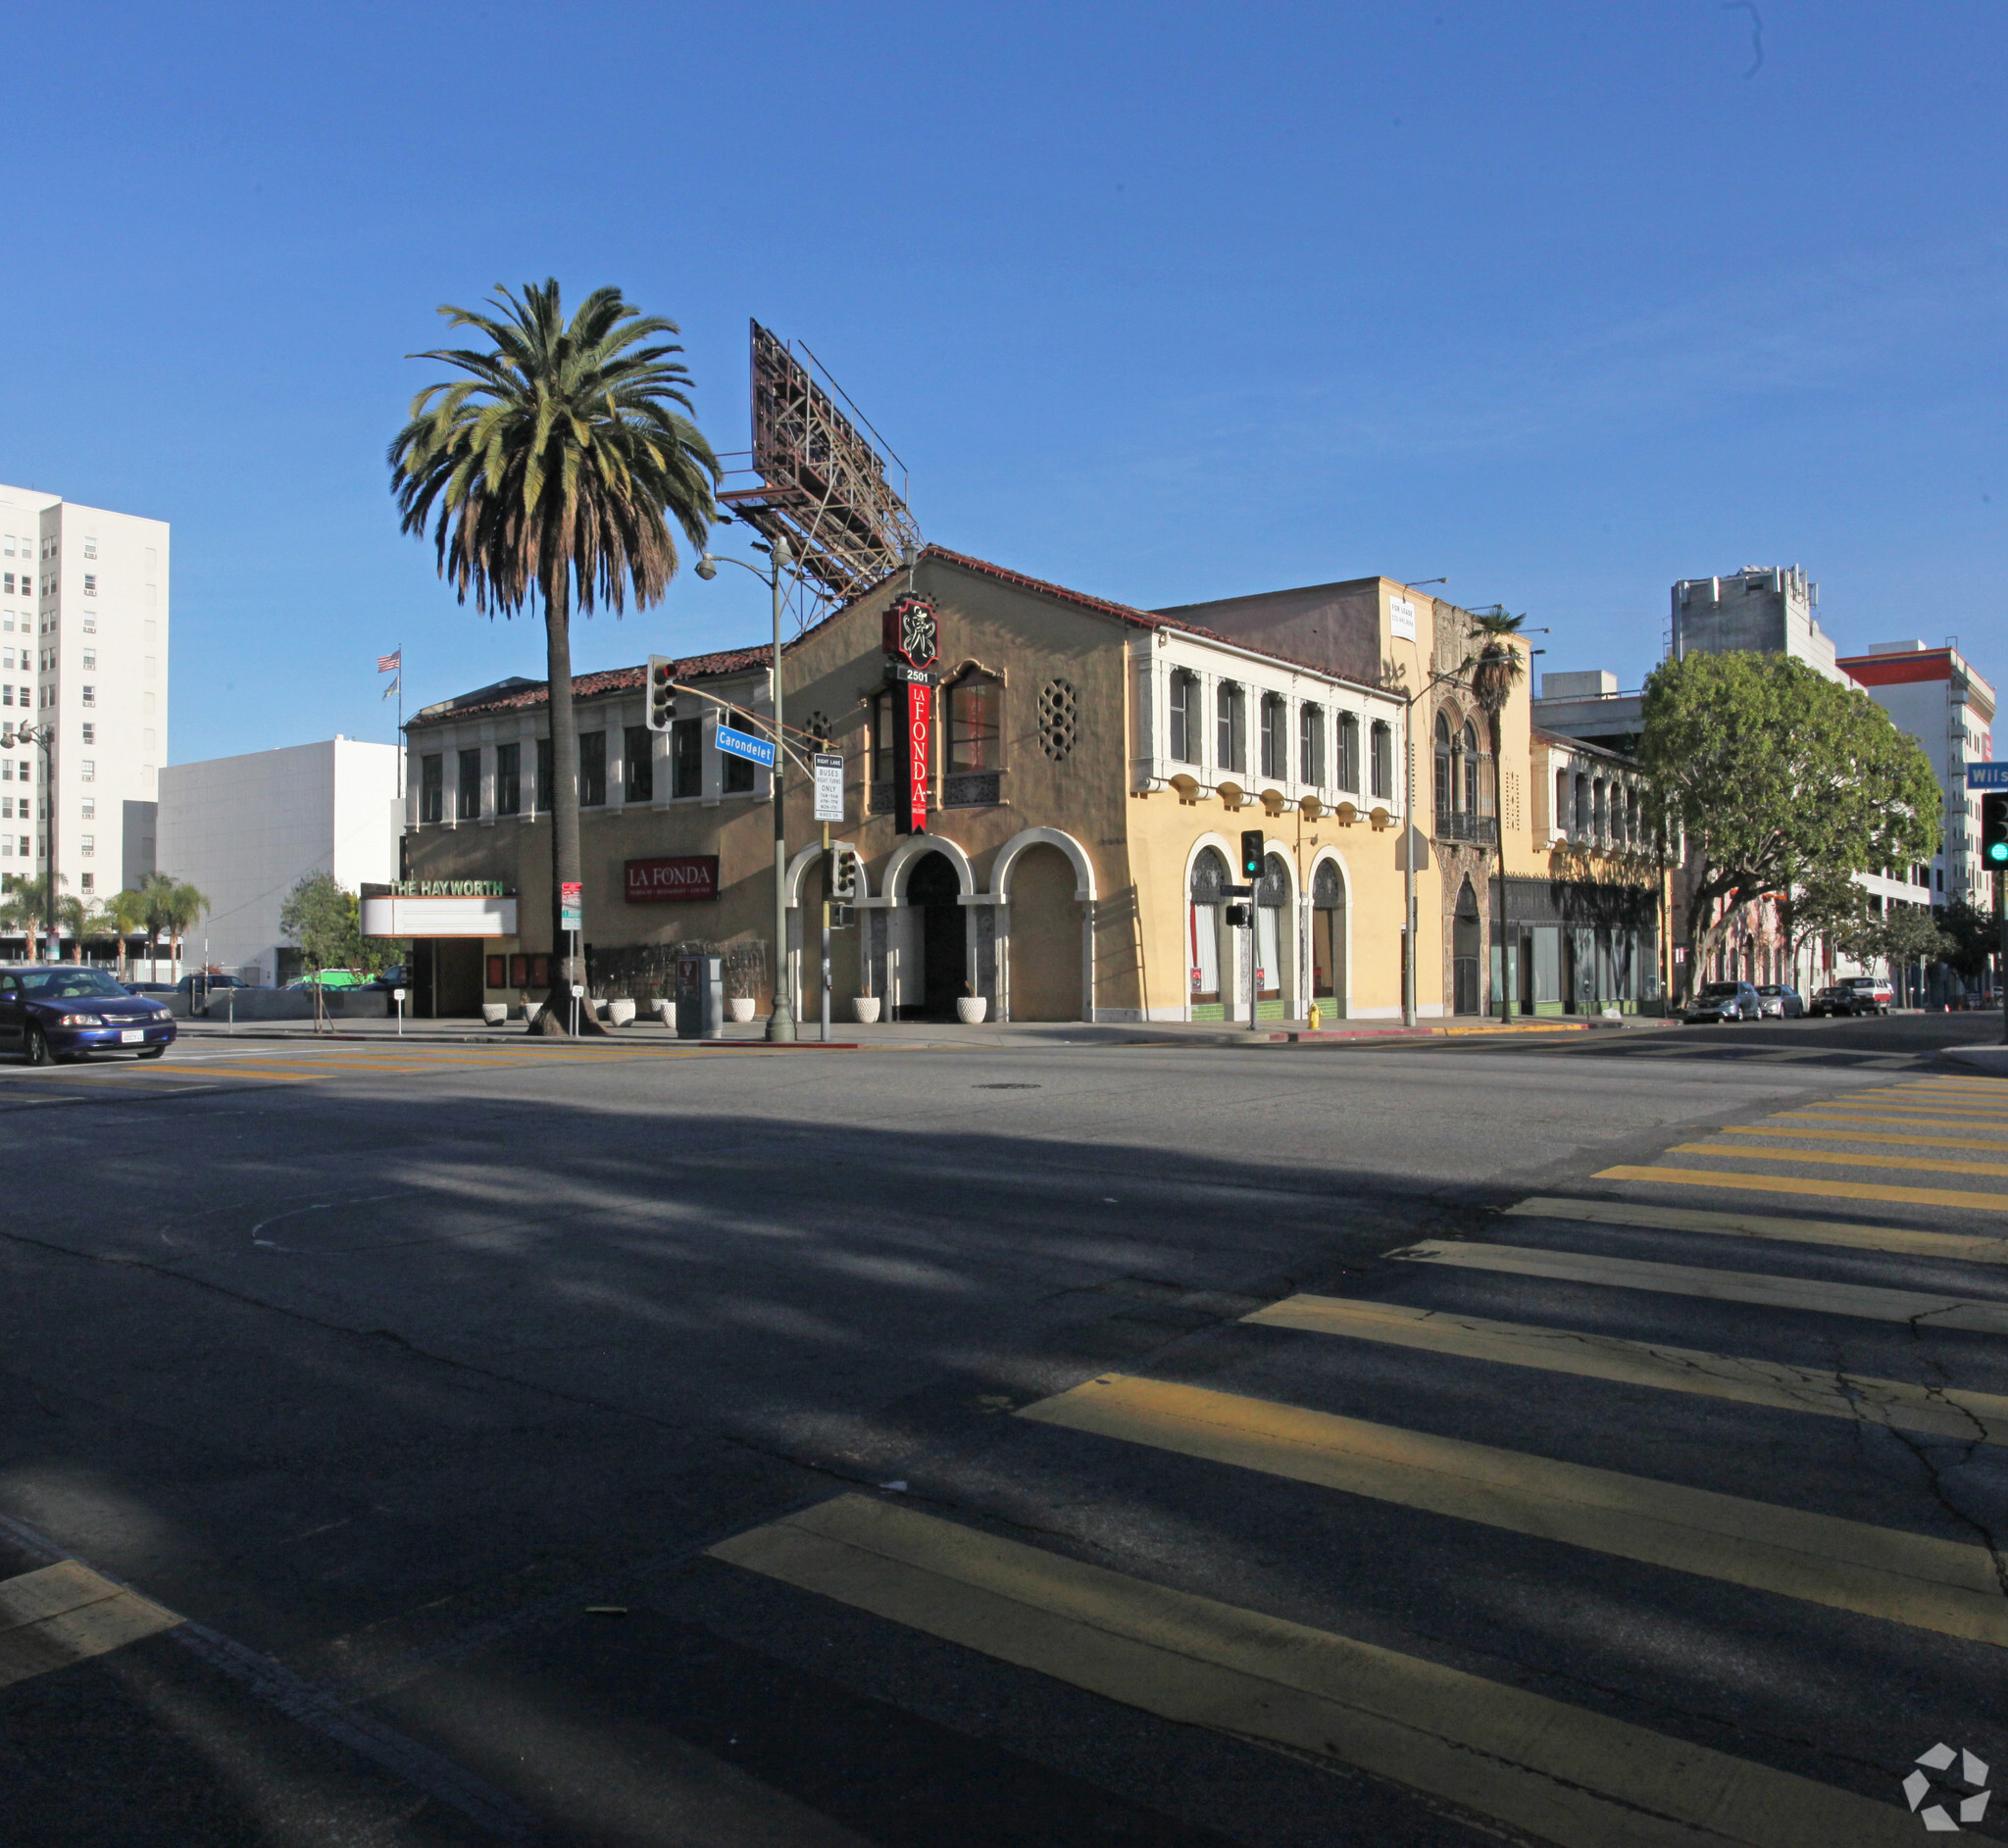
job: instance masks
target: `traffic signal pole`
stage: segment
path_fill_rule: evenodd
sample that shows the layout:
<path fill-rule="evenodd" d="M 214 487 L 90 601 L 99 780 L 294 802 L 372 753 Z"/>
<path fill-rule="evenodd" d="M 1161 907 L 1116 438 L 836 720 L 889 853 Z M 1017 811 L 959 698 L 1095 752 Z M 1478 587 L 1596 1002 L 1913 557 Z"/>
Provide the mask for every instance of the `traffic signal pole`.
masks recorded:
<path fill-rule="evenodd" d="M 1993 893 L 1999 936 L 1999 969 L 1995 985 L 2003 1005 L 2003 1044 L 2008 1046 L 2008 902 L 2004 902 L 2004 894 L 2008 894 L 2008 792 L 1993 789 L 1981 796 L 1981 849 L 1983 862 L 1993 874 Z M 1999 768 L 1989 764 L 1981 768 L 1992 774 Z"/>

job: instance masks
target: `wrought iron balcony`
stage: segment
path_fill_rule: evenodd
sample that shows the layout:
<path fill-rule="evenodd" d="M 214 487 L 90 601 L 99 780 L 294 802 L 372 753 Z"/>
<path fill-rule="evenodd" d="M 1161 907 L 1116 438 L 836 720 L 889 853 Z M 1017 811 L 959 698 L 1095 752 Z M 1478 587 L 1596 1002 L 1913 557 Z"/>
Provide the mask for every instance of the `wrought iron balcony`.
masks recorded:
<path fill-rule="evenodd" d="M 1467 811 L 1440 810 L 1435 814 L 1433 833 L 1437 840 L 1486 846 L 1496 845 L 1498 837 L 1497 818 Z"/>

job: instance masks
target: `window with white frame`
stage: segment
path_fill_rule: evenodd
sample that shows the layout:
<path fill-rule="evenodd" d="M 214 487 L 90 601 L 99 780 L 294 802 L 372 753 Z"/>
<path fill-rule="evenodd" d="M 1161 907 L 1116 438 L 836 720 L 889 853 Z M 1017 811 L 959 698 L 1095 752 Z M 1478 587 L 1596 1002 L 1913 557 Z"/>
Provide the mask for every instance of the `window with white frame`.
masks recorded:
<path fill-rule="evenodd" d="M 1360 732 L 1358 716 L 1349 712 L 1340 712 L 1337 721 L 1337 744 L 1336 782 L 1339 789 L 1355 792 L 1360 791 Z"/>
<path fill-rule="evenodd" d="M 79 836 L 79 852 L 82 857 L 94 857 L 94 834 L 85 833 Z"/>
<path fill-rule="evenodd" d="M 1316 704 L 1306 703 L 1299 710 L 1298 780 L 1313 787 L 1324 787 L 1327 781 L 1325 758 L 1326 736 L 1326 721 L 1324 708 Z"/>
<path fill-rule="evenodd" d="M 1245 689 L 1236 682 L 1223 680 L 1217 688 L 1217 762 L 1220 769 L 1238 773 L 1242 771 L 1245 763 Z"/>
<path fill-rule="evenodd" d="M 81 799 L 80 810 L 80 819 L 88 821 L 95 819 L 95 802 L 94 797 L 86 797 Z"/>
<path fill-rule="evenodd" d="M 1198 675 L 1187 669 L 1174 668 L 1170 680 L 1168 752 L 1172 760 L 1184 763 L 1198 763 L 1200 680 Z"/>
<path fill-rule="evenodd" d="M 1385 802 L 1393 798 L 1393 772 L 1392 727 L 1384 721 L 1373 721 L 1371 732 L 1371 796 Z"/>
<path fill-rule="evenodd" d="M 95 743 L 95 727 L 93 722 L 83 722 L 81 725 L 81 740 L 84 744 L 91 745 Z"/>
<path fill-rule="evenodd" d="M 1261 697 L 1260 716 L 1260 774 L 1266 779 L 1286 780 L 1288 776 L 1287 702 L 1278 693 L 1266 693 Z"/>

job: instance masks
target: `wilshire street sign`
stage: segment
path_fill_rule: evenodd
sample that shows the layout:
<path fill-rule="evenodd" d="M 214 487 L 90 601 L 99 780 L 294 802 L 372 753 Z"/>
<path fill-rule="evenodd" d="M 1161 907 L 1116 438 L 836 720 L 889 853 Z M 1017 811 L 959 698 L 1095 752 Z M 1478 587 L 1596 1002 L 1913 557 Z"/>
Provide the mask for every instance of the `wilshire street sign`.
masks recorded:
<path fill-rule="evenodd" d="M 1966 766 L 1966 784 L 1970 791 L 2008 791 L 2008 763 L 2001 762 L 1973 763 Z"/>

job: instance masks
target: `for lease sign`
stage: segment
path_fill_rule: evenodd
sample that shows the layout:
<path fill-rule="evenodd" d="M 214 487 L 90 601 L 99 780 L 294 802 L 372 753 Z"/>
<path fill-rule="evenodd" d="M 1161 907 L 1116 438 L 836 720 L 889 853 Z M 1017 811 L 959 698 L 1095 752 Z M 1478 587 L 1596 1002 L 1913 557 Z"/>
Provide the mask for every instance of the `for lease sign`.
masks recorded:
<path fill-rule="evenodd" d="M 625 862 L 625 895 L 628 903 L 654 903 L 707 901 L 718 899 L 718 855 L 691 855 L 631 859 Z"/>

